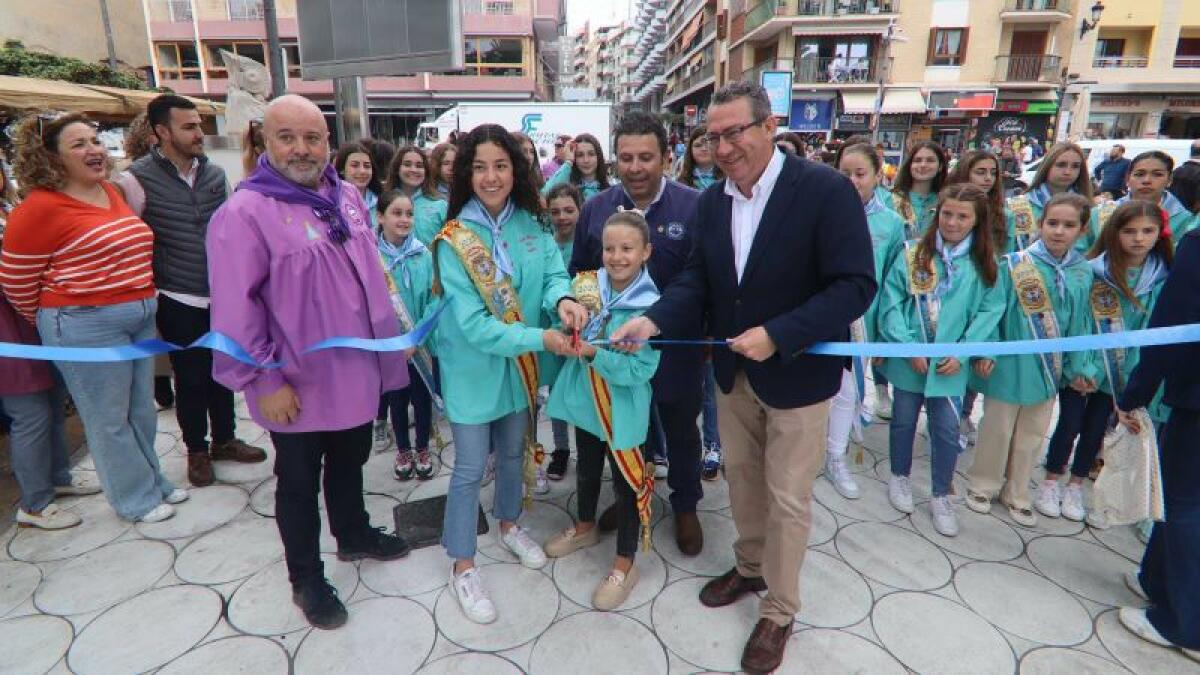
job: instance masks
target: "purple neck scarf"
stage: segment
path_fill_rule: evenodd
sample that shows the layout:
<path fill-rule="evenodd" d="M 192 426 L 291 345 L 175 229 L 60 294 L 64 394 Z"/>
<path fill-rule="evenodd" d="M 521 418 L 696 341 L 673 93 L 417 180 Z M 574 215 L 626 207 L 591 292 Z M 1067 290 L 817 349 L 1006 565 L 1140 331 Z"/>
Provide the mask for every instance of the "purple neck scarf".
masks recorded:
<path fill-rule="evenodd" d="M 288 179 L 269 163 L 266 153 L 259 157 L 256 170 L 238 185 L 238 189 L 246 188 L 272 198 L 291 204 L 297 204 L 310 206 L 317 218 L 328 224 L 328 236 L 333 242 L 341 244 L 350 239 L 350 227 L 341 211 L 342 191 L 339 178 L 332 165 L 327 164 L 322 174 L 320 190 L 314 190 L 298 184 Z M 330 192 L 332 197 L 327 196 L 322 192 Z"/>

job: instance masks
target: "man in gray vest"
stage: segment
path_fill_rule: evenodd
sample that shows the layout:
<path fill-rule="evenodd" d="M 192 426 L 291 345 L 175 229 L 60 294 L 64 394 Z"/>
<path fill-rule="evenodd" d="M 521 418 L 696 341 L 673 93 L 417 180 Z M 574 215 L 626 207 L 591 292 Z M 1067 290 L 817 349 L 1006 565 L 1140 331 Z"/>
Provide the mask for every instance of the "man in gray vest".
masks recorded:
<path fill-rule="evenodd" d="M 205 334 L 210 328 L 210 305 L 205 240 L 210 217 L 225 202 L 230 190 L 223 170 L 204 156 L 202 121 L 194 103 L 179 96 L 164 94 L 149 102 L 146 117 L 159 143 L 150 153 L 136 160 L 118 180 L 131 207 L 154 231 L 153 267 L 154 281 L 160 295 L 156 324 L 163 339 L 184 346 Z M 212 461 L 264 462 L 266 452 L 236 439 L 233 393 L 212 379 L 212 353 L 204 348 L 174 352 L 169 354 L 176 381 L 176 415 L 188 453 L 188 479 L 193 486 L 202 487 L 214 483 Z M 212 443 L 207 443 L 209 420 L 212 425 Z"/>

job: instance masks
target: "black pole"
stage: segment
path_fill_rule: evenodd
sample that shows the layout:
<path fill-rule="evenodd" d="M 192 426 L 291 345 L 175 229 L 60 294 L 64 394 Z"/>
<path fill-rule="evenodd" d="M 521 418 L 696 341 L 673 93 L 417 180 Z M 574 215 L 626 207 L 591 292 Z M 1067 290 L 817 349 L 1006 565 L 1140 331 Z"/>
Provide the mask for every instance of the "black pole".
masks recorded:
<path fill-rule="evenodd" d="M 269 56 L 267 60 L 271 78 L 272 98 L 280 96 L 286 93 L 287 84 L 285 71 L 283 67 L 283 55 L 279 37 L 278 27 L 276 17 L 276 9 L 274 0 L 263 0 L 264 19 L 267 37 Z"/>

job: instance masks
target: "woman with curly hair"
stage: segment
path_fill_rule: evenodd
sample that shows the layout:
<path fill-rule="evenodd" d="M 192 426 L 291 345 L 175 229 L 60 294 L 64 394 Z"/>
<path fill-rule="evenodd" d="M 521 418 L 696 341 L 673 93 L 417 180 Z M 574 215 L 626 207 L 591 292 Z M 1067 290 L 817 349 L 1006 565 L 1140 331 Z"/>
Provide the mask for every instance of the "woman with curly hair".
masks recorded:
<path fill-rule="evenodd" d="M 42 341 L 49 346 L 111 348 L 154 338 L 156 303 L 151 262 L 153 234 L 108 181 L 110 160 L 93 124 L 84 115 L 72 114 L 49 120 L 36 114 L 23 120 L 17 129 L 15 167 L 24 200 L 12 214 L 0 258 L 0 285 L 12 306 L 27 321 L 36 323 Z M 83 420 L 89 448 L 105 495 L 119 516 L 128 520 L 158 522 L 174 515 L 174 504 L 187 500 L 187 491 L 176 488 L 161 472 L 155 447 L 156 415 L 152 394 L 154 365 L 149 358 L 107 363 L 55 362 Z"/>
<path fill-rule="evenodd" d="M 496 453 L 494 514 L 499 522 L 498 539 L 501 547 L 515 554 L 523 565 L 537 570 L 547 562 L 542 548 L 516 523 L 539 461 L 529 432 L 537 396 L 537 352 L 550 351 L 561 355 L 576 354 L 563 332 L 536 327 L 543 312 L 560 318 L 565 329 L 583 329 L 588 311 L 570 297 L 569 281 L 556 242 L 539 218 L 541 208 L 530 164 L 513 135 L 496 125 L 480 125 L 460 140 L 454 167 L 447 226 L 433 243 L 435 271 L 451 315 L 439 324 L 437 351 L 442 363 L 441 384 L 457 455 L 448 491 L 442 543 L 453 562 L 450 586 L 466 617 L 477 623 L 491 623 L 497 616 L 475 562 L 477 513 L 488 454 Z"/>

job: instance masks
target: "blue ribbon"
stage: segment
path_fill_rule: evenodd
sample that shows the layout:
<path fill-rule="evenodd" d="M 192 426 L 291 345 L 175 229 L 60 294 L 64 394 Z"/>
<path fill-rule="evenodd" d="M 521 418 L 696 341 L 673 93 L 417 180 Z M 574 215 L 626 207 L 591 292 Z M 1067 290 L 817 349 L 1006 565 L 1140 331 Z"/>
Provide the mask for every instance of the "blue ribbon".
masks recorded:
<path fill-rule="evenodd" d="M 303 353 L 308 353 L 335 348 L 346 348 L 377 352 L 390 352 L 407 350 L 418 346 L 434 328 L 439 318 L 449 304 L 445 301 L 428 317 L 415 326 L 413 330 L 405 334 L 389 338 L 376 339 L 352 337 L 337 337 L 329 338 L 307 348 Z"/>

